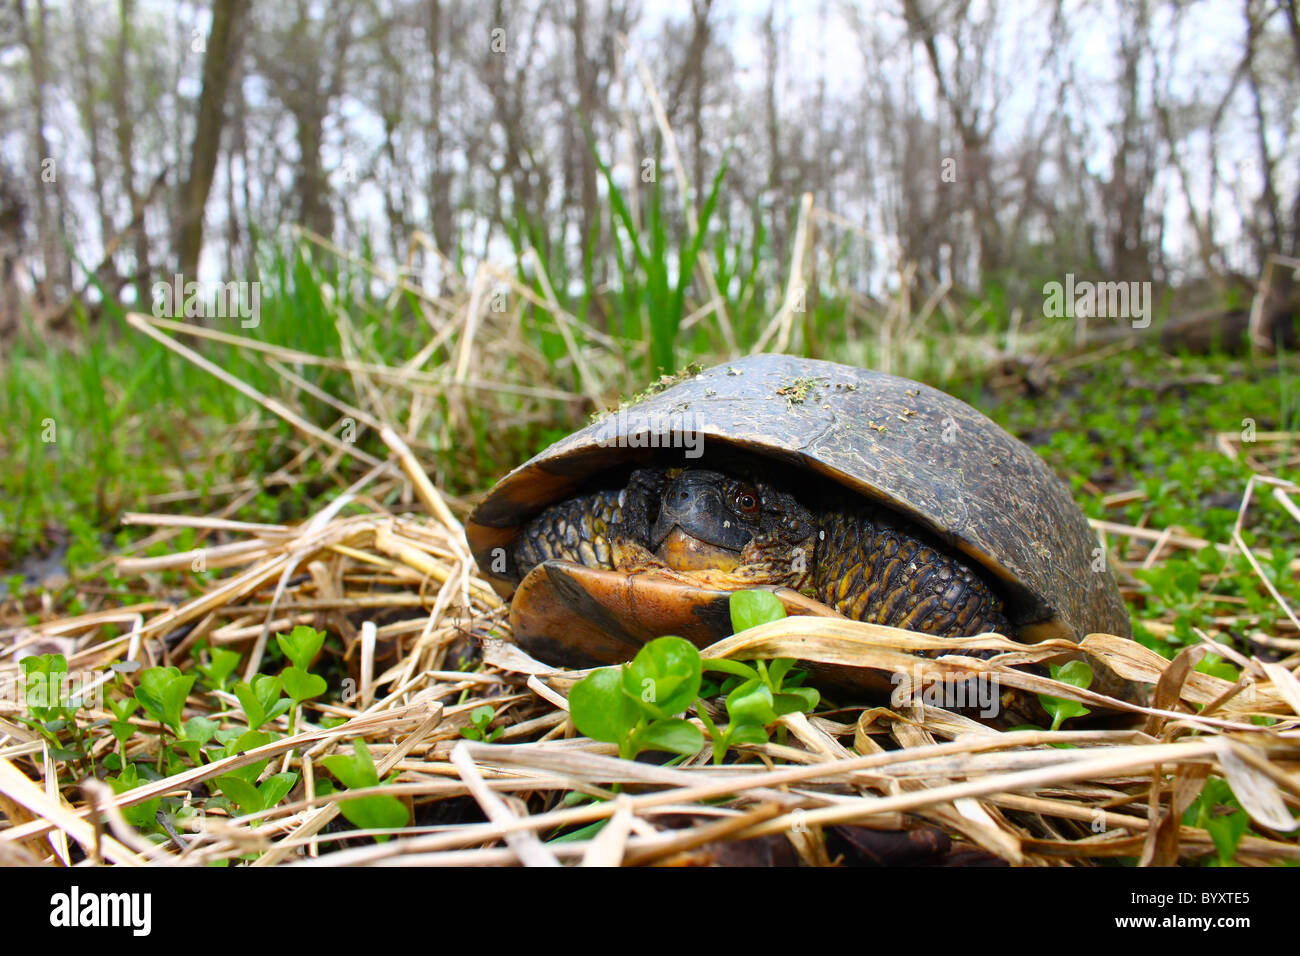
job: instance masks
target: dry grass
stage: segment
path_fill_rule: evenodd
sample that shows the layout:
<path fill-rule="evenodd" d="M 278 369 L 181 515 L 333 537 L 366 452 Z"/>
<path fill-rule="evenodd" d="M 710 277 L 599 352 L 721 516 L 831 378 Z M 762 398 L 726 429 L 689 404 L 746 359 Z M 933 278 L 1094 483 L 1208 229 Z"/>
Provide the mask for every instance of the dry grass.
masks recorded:
<path fill-rule="evenodd" d="M 1129 857 L 1156 866 L 1214 856 L 1211 835 L 1180 820 L 1210 774 L 1226 778 L 1253 823 L 1235 858 L 1248 866 L 1300 860 L 1294 811 L 1300 806 L 1300 623 L 1279 594 L 1276 626 L 1260 621 L 1247 636 L 1272 657 L 1247 656 L 1208 635 L 1170 662 L 1132 641 L 1094 634 L 1083 643 L 1095 665 L 1151 687 L 1150 706 L 1133 706 L 1036 675 L 1029 666 L 1060 653 L 1060 644 L 1020 645 L 992 635 L 949 642 L 866 624 L 807 618 L 781 620 L 718 643 L 705 656 L 779 657 L 872 667 L 931 680 L 982 673 L 1030 693 L 1046 693 L 1129 715 L 1125 726 L 1089 730 L 1001 732 L 925 703 L 851 707 L 783 718 L 785 743 L 743 747 L 737 762 L 715 768 L 706 752 L 675 767 L 619 760 L 612 746 L 583 738 L 568 721 L 566 693 L 581 674 L 555 671 L 510 645 L 504 605 L 477 572 L 459 525 L 467 503 L 443 497 L 417 461 L 417 441 L 441 400 L 449 403 L 444 429 L 456 434 L 468 396 L 500 389 L 540 404 L 573 397 L 539 386 L 545 363 L 518 341 L 517 324 L 482 308 L 489 271 L 482 272 L 456 306 L 429 297 L 430 348 L 457 340 L 461 360 L 434 376 L 419 355 L 401 369 L 368 364 L 361 356 L 307 356 L 233 337 L 226 344 L 258 350 L 299 396 L 318 395 L 284 363 L 333 364 L 353 376 L 361 407 L 330 400 L 340 414 L 379 432 L 389 453 L 383 460 L 314 425 L 288 400 L 258 393 L 167 334 L 218 335 L 199 328 L 134 316 L 131 324 L 206 368 L 297 429 L 300 444 L 279 482 L 313 457 L 345 489 L 327 508 L 299 526 L 247 524 L 227 518 L 255 487 L 230 488 L 231 505 L 212 516 L 130 514 L 127 522 L 157 528 L 133 550 L 168 540 L 182 527 L 197 529 L 201 547 L 159 557 L 122 557 L 117 570 L 137 580 L 144 602 L 0 630 L 0 863 L 67 864 L 79 859 L 124 865 L 287 864 L 668 864 L 716 860 L 724 844 L 753 837 L 788 842 L 805 864 L 831 863 L 823 836 L 846 823 L 885 831 L 930 824 L 1014 865 L 1054 866 Z M 74 784 L 37 735 L 18 722 L 18 659 L 32 653 L 64 652 L 72 670 L 108 671 L 115 662 L 187 667 L 200 641 L 241 651 L 245 677 L 258 672 L 271 636 L 299 624 L 319 627 L 342 640 L 335 664 L 351 683 L 305 713 L 294 735 L 282 716 L 274 743 L 114 794 L 94 781 Z M 267 757 L 269 773 L 293 769 L 300 780 L 284 803 L 254 818 L 207 814 L 202 825 L 155 844 L 124 822 L 121 809 L 164 795 L 201 800 L 214 777 Z M 416 825 L 379 844 L 338 825 L 338 793 L 317 793 L 323 756 L 347 751 L 364 738 L 387 787 L 415 810 Z M 1120 575 L 1207 544 L 1176 531 L 1097 522 Z M 600 359 L 602 343 L 577 339 L 562 310 L 553 310 L 588 398 L 602 398 L 617 375 Z M 244 716 L 232 694 L 194 693 L 185 710 L 240 727 Z M 472 710 L 491 705 L 503 734 L 491 745 L 462 738 Z M 1259 467 L 1242 504 L 1265 490 L 1300 520 L 1288 486 Z M 198 568 L 220 573 L 178 602 L 161 575 Z M 156 756 L 158 726 L 136 715 L 130 756 L 145 762 Z M 1194 670 L 1209 649 L 1241 668 L 1235 684 Z M 610 820 L 590 839 L 548 843 L 559 829 Z M 924 654 L 957 645 L 999 652 L 989 660 Z M 101 760 L 116 744 L 101 724 L 93 750 Z M 790 334 L 787 309 L 769 331 L 780 342 Z M 600 799 L 566 806 L 570 792 Z M 1224 548 L 1247 550 L 1238 530 Z M 82 715 L 90 722 L 111 716 L 98 709 Z M 507 361 L 514 374 L 490 377 Z M 535 293 L 515 283 L 521 302 Z"/>
<path fill-rule="evenodd" d="M 395 464 L 378 467 L 326 511 L 298 527 L 238 524 L 218 519 L 134 515 L 134 523 L 202 527 L 216 542 L 204 550 L 208 563 L 226 570 L 206 591 L 174 607 L 143 605 L 55 620 L 7 634 L 0 658 L 0 683 L 12 688 L 23 653 L 62 648 L 74 669 L 103 668 L 115 661 L 186 665 L 199 638 L 246 652 L 248 673 L 256 669 L 269 635 L 302 622 L 339 634 L 355 693 L 349 702 L 321 705 L 293 736 L 113 796 L 103 785 L 58 788 L 40 739 L 16 722 L 13 704 L 0 717 L 0 802 L 8 823 L 0 832 L 0 860 L 53 863 L 75 859 L 74 844 L 91 860 L 123 864 L 198 865 L 241 858 L 256 864 L 651 864 L 700 860 L 721 841 L 783 834 L 806 863 L 827 863 L 824 828 L 844 824 L 890 829 L 930 823 L 1016 865 L 1057 865 L 1128 856 L 1158 866 L 1212 854 L 1210 835 L 1179 821 L 1209 773 L 1226 777 L 1259 834 L 1243 839 L 1236 858 L 1245 865 L 1300 860 L 1292 812 L 1300 802 L 1300 693 L 1295 654 L 1277 664 L 1248 658 L 1206 637 L 1205 646 L 1240 664 L 1244 678 L 1234 684 L 1192 669 L 1199 647 L 1168 661 L 1135 643 L 1095 634 L 1084 643 L 1098 665 L 1152 686 L 1152 707 L 1128 705 L 1031 674 L 1024 666 L 1060 650 L 1052 643 L 1025 647 L 992 635 L 959 643 L 1001 652 L 991 660 L 921 657 L 923 650 L 957 644 L 861 623 L 787 618 L 718 643 L 706 655 L 868 663 L 882 670 L 933 678 L 991 672 L 1005 685 L 1127 711 L 1133 724 L 1124 729 L 998 732 L 933 706 L 857 707 L 784 719 L 787 743 L 745 748 L 743 761 L 715 768 L 704 753 L 676 768 L 619 760 L 610 746 L 578 736 L 567 719 L 565 694 L 580 674 L 554 671 L 490 634 L 508 634 L 501 601 L 477 574 L 456 519 L 395 433 L 385 431 Z M 459 797 L 474 800 L 487 822 L 437 823 L 413 828 L 384 843 L 345 843 L 324 828 L 336 817 L 338 794 L 315 794 L 321 757 L 348 749 L 364 737 L 382 775 L 394 770 L 397 782 L 385 789 L 420 809 L 416 819 L 435 819 Z M 269 772 L 296 769 L 301 782 L 285 803 L 255 819 L 209 814 L 200 830 L 153 845 L 122 821 L 119 809 L 162 795 L 202 795 L 205 783 L 235 767 L 270 757 Z M 394 465 L 427 514 L 391 514 L 373 495 L 377 483 L 397 481 Z M 491 705 L 506 732 L 490 746 L 462 739 L 471 709 Z M 166 557 L 122 560 L 122 570 L 146 576 L 193 566 L 194 551 Z M 236 727 L 242 715 L 233 696 L 195 694 L 188 706 Z M 611 819 L 594 839 L 545 843 L 557 828 Z M 580 806 L 559 805 L 568 791 L 609 798 Z M 133 756 L 149 760 L 156 737 L 133 737 Z M 482 647 L 480 667 L 460 671 L 453 661 Z M 347 721 L 328 730 L 310 722 L 328 714 Z M 1149 548 L 1177 547 L 1177 535 L 1161 535 Z M 121 636 L 103 639 L 109 621 L 128 625 Z M 95 744 L 101 758 L 113 745 L 106 733 Z M 1278 719 L 1268 727 L 1251 723 L 1259 715 Z"/>

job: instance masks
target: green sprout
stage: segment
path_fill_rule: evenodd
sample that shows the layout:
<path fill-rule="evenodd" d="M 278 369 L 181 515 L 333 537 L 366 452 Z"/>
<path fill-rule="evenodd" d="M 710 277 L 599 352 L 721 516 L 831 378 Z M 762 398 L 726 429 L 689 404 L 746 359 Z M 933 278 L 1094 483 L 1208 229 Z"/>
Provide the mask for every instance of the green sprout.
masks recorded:
<path fill-rule="evenodd" d="M 406 826 L 410 818 L 409 808 L 397 798 L 385 793 L 341 800 L 339 810 L 347 820 L 360 829 L 395 829 Z M 364 739 L 356 738 L 352 755 L 338 754 L 324 757 L 321 762 L 348 790 L 355 790 L 380 786 L 381 782 Z M 378 842 L 387 841 L 387 834 L 376 837 Z"/>
<path fill-rule="evenodd" d="M 482 705 L 473 709 L 470 714 L 471 726 L 461 728 L 460 732 L 461 736 L 467 739 L 486 742 L 494 742 L 503 732 L 505 728 L 489 729 L 496 715 L 494 708 L 489 705 Z"/>
<path fill-rule="evenodd" d="M 798 686 L 804 673 L 792 671 L 795 659 L 782 658 L 750 664 L 728 659 L 703 661 L 692 643 L 671 635 L 648 642 L 626 665 L 597 669 L 573 687 L 569 699 L 571 715 L 579 731 L 594 739 L 616 744 L 623 759 L 634 759 L 641 751 L 656 750 L 692 757 L 704 744 L 699 729 L 679 715 L 694 707 L 710 736 L 715 763 L 720 763 L 728 749 L 739 744 L 762 744 L 770 740 L 767 728 L 788 713 L 811 711 L 820 700 L 817 690 Z M 729 602 L 734 629 L 740 631 L 785 617 L 785 609 L 779 600 L 769 591 L 743 591 L 732 594 Z M 700 698 L 703 687 L 711 697 L 714 692 L 725 693 L 729 724 L 717 727 Z M 703 671 L 727 675 L 720 691 L 703 684 Z"/>
<path fill-rule="evenodd" d="M 1039 693 L 1038 699 L 1052 719 L 1050 730 L 1056 731 L 1065 720 L 1075 717 L 1085 716 L 1091 712 L 1089 708 L 1076 701 Z M 1053 679 L 1084 689 L 1089 687 L 1093 679 L 1092 669 L 1085 661 L 1075 660 L 1062 665 L 1050 665 L 1050 672 Z"/>
<path fill-rule="evenodd" d="M 595 670 L 571 689 L 569 701 L 571 716 L 578 730 L 592 739 L 617 744 L 621 758 L 633 759 L 644 750 L 666 751 L 687 756 L 695 754 L 703 746 L 703 735 L 692 723 L 677 716 L 696 703 L 701 680 L 701 664 L 698 650 L 690 642 L 676 636 L 665 636 L 645 644 L 633 660 L 620 666 Z"/>

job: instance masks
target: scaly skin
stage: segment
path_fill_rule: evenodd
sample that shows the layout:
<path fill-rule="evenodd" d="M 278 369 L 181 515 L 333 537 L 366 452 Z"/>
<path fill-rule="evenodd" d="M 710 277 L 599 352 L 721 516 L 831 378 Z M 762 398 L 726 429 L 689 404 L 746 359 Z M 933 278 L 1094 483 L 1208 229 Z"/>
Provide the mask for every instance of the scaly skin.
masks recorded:
<path fill-rule="evenodd" d="M 544 561 L 554 559 L 570 560 L 592 568 L 629 570 L 663 566 L 645 546 L 649 538 L 649 512 L 652 502 L 660 496 L 665 482 L 664 471 L 644 469 L 633 473 L 626 489 L 600 491 L 559 502 L 537 516 L 518 537 L 514 545 L 512 557 L 519 578 Z"/>
<path fill-rule="evenodd" d="M 836 496 L 815 512 L 804 507 L 795 497 L 758 479 L 747 485 L 761 502 L 761 509 L 748 519 L 738 513 L 726 516 L 728 521 L 749 521 L 753 534 L 734 569 L 676 571 L 652 551 L 651 520 L 677 473 L 645 468 L 633 473 L 627 488 L 583 495 L 551 506 L 534 519 L 519 536 L 512 555 L 520 578 L 543 560 L 564 559 L 595 568 L 628 571 L 650 571 L 698 586 L 726 590 L 763 586 L 787 586 L 811 595 L 849 618 L 944 636 L 967 636 L 989 631 L 1010 634 L 1003 602 L 971 566 L 931 544 L 924 534 L 885 509 L 875 508 L 844 495 Z"/>
<path fill-rule="evenodd" d="M 813 576 L 816 597 L 850 618 L 944 636 L 969 636 L 989 631 L 1010 634 L 1002 601 L 969 565 L 929 544 L 904 527 L 888 511 L 849 507 L 823 513 Z"/>
<path fill-rule="evenodd" d="M 590 567 L 611 569 L 615 566 L 608 528 L 622 519 L 621 491 L 602 491 L 593 494 L 569 499 L 548 508 L 538 516 L 516 540 L 513 552 L 514 564 L 521 578 L 532 568 L 547 560 L 558 559 L 574 561 Z"/>

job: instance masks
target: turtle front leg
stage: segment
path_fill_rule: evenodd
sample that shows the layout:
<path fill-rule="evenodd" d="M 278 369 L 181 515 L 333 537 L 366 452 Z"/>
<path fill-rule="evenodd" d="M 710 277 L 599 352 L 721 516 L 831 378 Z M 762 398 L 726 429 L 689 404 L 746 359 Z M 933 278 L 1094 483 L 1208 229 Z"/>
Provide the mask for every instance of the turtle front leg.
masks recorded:
<path fill-rule="evenodd" d="M 514 570 L 520 580 L 535 567 L 548 560 L 568 560 L 588 567 L 607 570 L 643 570 L 665 566 L 647 548 L 651 519 L 665 480 L 664 471 L 642 468 L 632 473 L 627 488 L 604 490 L 571 498 L 548 507 L 524 527 L 513 548 Z"/>
<path fill-rule="evenodd" d="M 662 469 L 638 469 L 630 475 L 627 487 L 620 494 L 620 516 L 610 527 L 610 544 L 614 568 L 621 571 L 632 572 L 667 570 L 668 566 L 649 549 L 650 530 L 668 479 L 667 473 Z"/>
<path fill-rule="evenodd" d="M 550 506 L 525 526 L 514 544 L 512 555 L 519 580 L 535 567 L 548 560 L 568 560 L 593 568 L 612 569 L 614 565 L 609 529 L 619 518 L 618 491 L 601 491 L 566 500 Z"/>

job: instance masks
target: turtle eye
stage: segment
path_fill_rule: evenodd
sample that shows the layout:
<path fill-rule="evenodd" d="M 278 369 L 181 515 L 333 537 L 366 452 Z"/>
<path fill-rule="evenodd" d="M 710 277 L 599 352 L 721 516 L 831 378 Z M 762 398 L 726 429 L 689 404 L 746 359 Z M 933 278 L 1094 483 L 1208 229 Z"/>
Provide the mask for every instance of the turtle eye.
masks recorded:
<path fill-rule="evenodd" d="M 756 491 L 749 486 L 739 485 L 732 491 L 732 507 L 739 513 L 746 516 L 758 515 L 760 508 L 760 500 Z"/>

